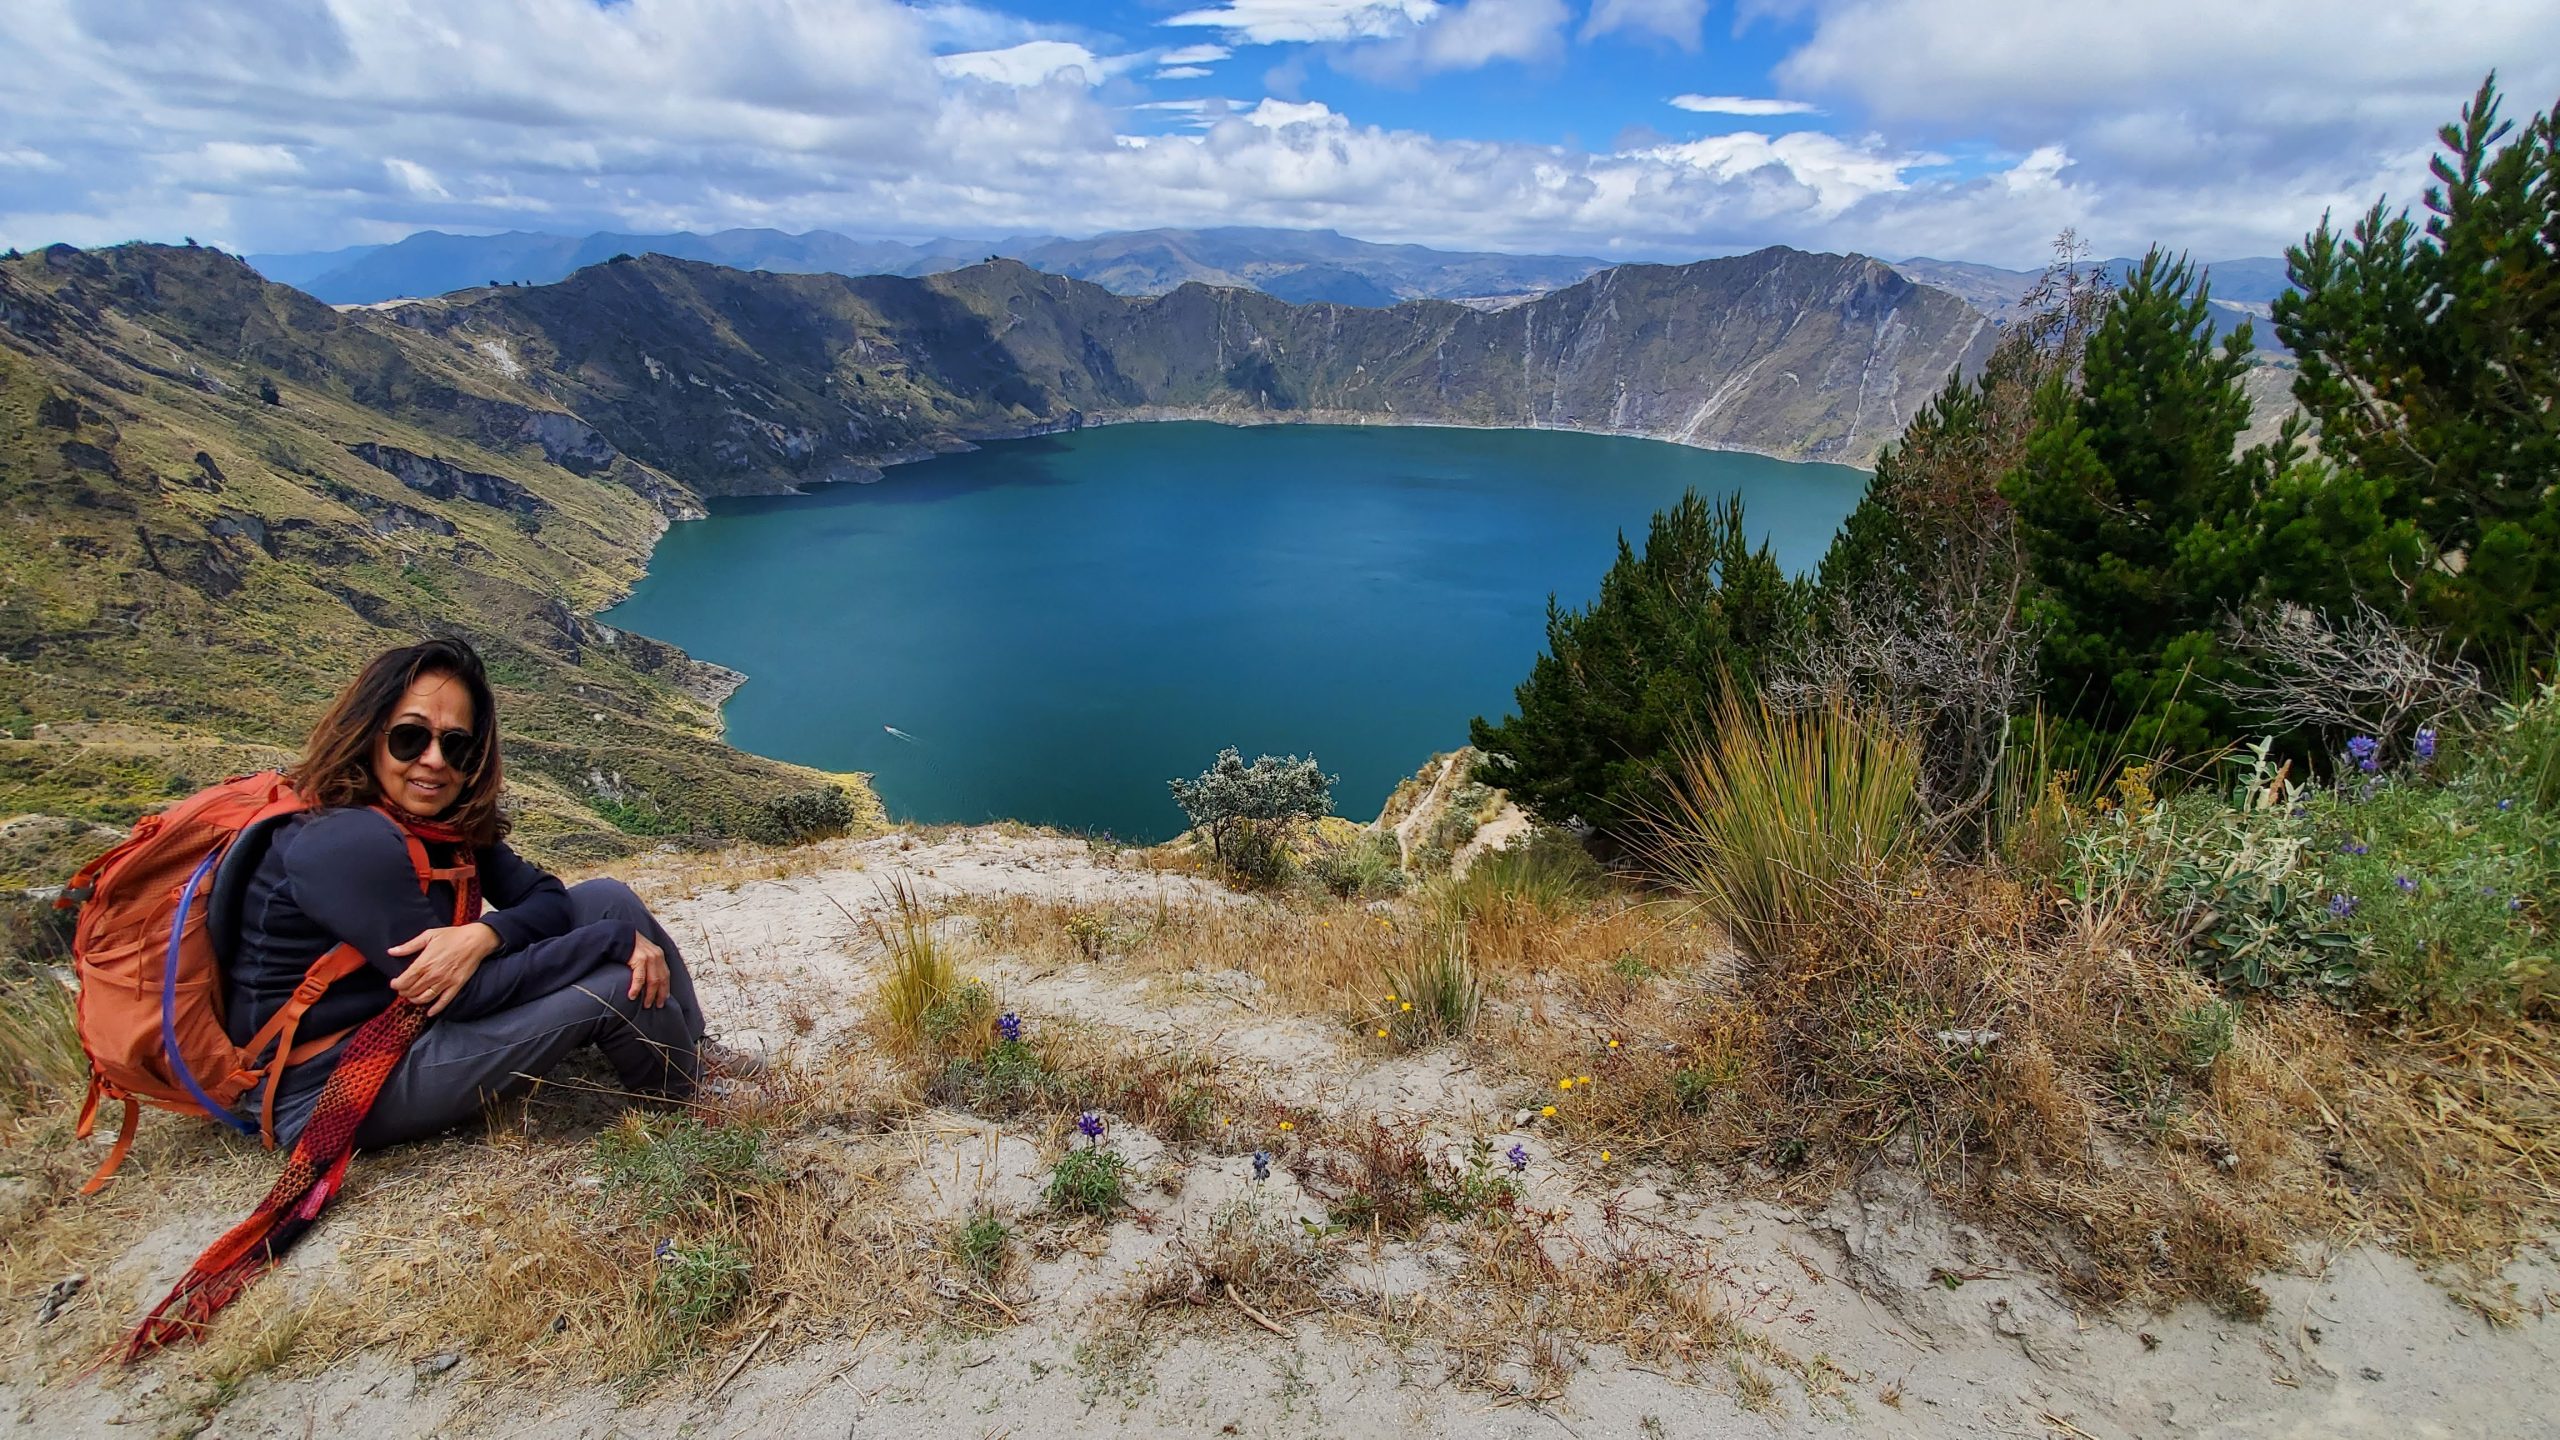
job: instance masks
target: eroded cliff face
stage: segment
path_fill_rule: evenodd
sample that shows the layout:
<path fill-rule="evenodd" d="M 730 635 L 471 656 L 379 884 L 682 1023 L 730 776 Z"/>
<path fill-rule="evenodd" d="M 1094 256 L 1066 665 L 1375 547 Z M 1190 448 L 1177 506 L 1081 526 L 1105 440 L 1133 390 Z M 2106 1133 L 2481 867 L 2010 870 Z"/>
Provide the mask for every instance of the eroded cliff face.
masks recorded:
<path fill-rule="evenodd" d="M 1258 292 L 1193 285 L 1141 300 L 1002 260 L 921 279 L 749 273 L 652 256 L 593 267 L 554 287 L 503 290 L 391 311 L 396 322 L 508 365 L 623 452 L 706 491 L 751 491 L 868 476 L 876 466 L 971 442 L 1107 420 L 1179 413 L 1235 420 L 1360 420 L 1588 430 L 1866 465 L 1950 371 L 1979 364 L 1995 337 L 1989 320 L 1949 294 L 1913 283 L 1874 260 L 1775 249 L 1689 266 L 1621 266 L 1532 302 L 1491 313 L 1431 300 L 1382 309 L 1289 303 Z"/>

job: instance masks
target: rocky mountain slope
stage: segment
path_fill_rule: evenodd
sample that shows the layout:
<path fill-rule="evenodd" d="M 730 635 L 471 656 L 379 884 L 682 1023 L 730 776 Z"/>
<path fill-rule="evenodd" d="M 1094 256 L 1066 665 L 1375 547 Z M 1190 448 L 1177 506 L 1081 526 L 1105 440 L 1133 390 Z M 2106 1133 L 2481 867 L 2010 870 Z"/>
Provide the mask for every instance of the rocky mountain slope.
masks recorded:
<path fill-rule="evenodd" d="M 391 244 L 328 252 L 250 256 L 260 273 L 334 303 L 371 303 L 395 298 L 433 296 L 486 284 L 548 284 L 619 254 L 655 254 L 778 273 L 927 275 L 999 255 L 1131 295 L 1160 295 L 1186 283 L 1255 288 L 1285 300 L 1385 306 L 1407 299 L 1518 295 L 1553 291 L 1607 266 L 1593 258 L 1440 251 L 1417 245 L 1385 245 L 1350 239 L 1328 230 L 1220 227 L 1109 233 L 1082 239 L 1022 235 L 995 242 L 937 239 L 916 243 L 856 239 L 822 229 L 796 235 L 769 229 L 733 229 L 709 233 L 559 235 L 525 232 L 470 237 L 426 230 Z"/>
<path fill-rule="evenodd" d="M 1427 300 L 1384 309 L 1288 304 L 1258 292 L 1190 285 L 1139 300 L 1004 260 L 921 279 L 747 273 L 653 256 L 593 267 L 554 287 L 480 290 L 387 312 L 400 324 L 444 341 L 453 355 L 500 355 L 630 455 L 708 490 L 755 490 L 866 476 L 872 466 L 968 441 L 1119 419 L 1175 415 L 1566 428 L 1648 436 L 1795 458 L 1866 464 L 1951 369 L 1976 362 L 1994 338 L 1990 322 L 1948 294 L 1912 284 L 1873 260 L 1775 249 L 1682 267 L 1624 266 L 1498 314 Z"/>
<path fill-rule="evenodd" d="M 699 512 L 690 490 L 629 456 L 484 356 L 455 355 L 368 314 L 343 315 L 212 250 L 140 247 L 91 252 L 59 247 L 0 264 L 0 639 L 0 818 L 33 814 L 117 825 L 188 787 L 284 759 L 332 691 L 376 648 L 444 630 L 481 644 L 507 705 L 507 744 L 528 840 L 556 855 L 613 854 L 652 834 L 781 834 L 794 796 L 824 795 L 835 779 L 741 754 L 720 743 L 716 704 L 738 677 L 583 618 L 629 586 L 669 518 Z M 60 858 L 15 829 L 6 847 L 7 884 L 55 882 Z M 845 804 L 870 803 L 855 781 Z M 76 825 L 62 843 L 92 843 Z"/>

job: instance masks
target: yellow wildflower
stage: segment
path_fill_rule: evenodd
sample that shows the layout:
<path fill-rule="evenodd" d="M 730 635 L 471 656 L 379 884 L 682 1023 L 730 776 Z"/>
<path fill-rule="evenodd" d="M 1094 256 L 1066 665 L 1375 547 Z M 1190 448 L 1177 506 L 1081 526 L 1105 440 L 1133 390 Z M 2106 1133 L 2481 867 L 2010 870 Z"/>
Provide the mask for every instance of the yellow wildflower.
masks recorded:
<path fill-rule="evenodd" d="M 1589 1075 L 1585 1074 L 1577 1077 L 1577 1083 L 1584 1086 L 1590 1086 L 1593 1082 L 1593 1078 Z"/>
<path fill-rule="evenodd" d="M 1549 1118 L 1556 1116 L 1558 1112 L 1556 1106 L 1551 1104 L 1543 1107 L 1541 1111 L 1542 1115 Z"/>
<path fill-rule="evenodd" d="M 1620 1043 L 1617 1039 L 1613 1038 L 1607 1041 L 1607 1048 L 1613 1050 L 1619 1048 Z"/>
<path fill-rule="evenodd" d="M 1278 1129 L 1284 1132 L 1292 1131 L 1294 1128 L 1293 1122 L 1286 1120 L 1279 1122 Z"/>
<path fill-rule="evenodd" d="M 1378 1038 L 1388 1038 L 1389 1033 L 1386 1029 L 1381 1029 L 1376 1032 Z"/>
<path fill-rule="evenodd" d="M 1600 1154 L 1600 1159 L 1603 1164 L 1608 1163 L 1611 1159 L 1611 1152 L 1604 1149 Z"/>
<path fill-rule="evenodd" d="M 1402 1002 L 1401 1007 L 1401 1011 L 1406 1012 L 1410 1012 L 1413 1008 L 1412 1002 Z"/>
<path fill-rule="evenodd" d="M 1574 1082 L 1572 1078 L 1567 1077 L 1559 1080 L 1558 1083 L 1559 1090 L 1569 1091 L 1573 1086 Z"/>

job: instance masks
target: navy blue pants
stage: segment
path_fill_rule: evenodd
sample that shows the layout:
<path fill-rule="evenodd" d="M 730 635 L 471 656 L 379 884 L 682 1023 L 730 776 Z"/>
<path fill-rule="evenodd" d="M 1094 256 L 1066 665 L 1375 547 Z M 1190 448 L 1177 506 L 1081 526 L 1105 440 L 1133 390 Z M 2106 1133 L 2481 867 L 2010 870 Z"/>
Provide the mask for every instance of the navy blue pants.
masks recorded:
<path fill-rule="evenodd" d="M 632 891 L 620 881 L 600 877 L 568 890 L 576 926 L 615 921 L 630 923 L 664 950 L 672 981 L 667 1001 L 654 1010 L 629 997 L 631 973 L 623 959 L 601 962 L 536 1000 L 469 1020 L 430 1022 L 382 1088 L 355 1139 L 357 1148 L 371 1149 L 426 1137 L 472 1121 L 492 1103 L 519 1095 L 580 1048 L 593 1044 L 608 1058 L 626 1092 L 675 1099 L 690 1094 L 699 1077 L 698 1048 L 705 1030 L 702 1010 L 678 947 Z M 275 1124 L 279 1144 L 289 1144 L 307 1123 L 322 1084 L 337 1059 L 334 1049 L 289 1070 L 276 1099 Z"/>

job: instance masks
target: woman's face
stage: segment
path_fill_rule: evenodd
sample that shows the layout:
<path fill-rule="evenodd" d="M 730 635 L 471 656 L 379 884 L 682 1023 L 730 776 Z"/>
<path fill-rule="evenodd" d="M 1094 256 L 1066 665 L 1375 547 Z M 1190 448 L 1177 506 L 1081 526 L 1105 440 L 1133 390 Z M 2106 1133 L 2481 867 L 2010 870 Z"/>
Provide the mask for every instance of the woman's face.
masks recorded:
<path fill-rule="evenodd" d="M 458 677 L 443 672 L 421 675 L 395 704 L 372 744 L 372 770 L 384 803 L 419 819 L 433 819 L 453 806 L 468 775 L 446 758 L 444 737 L 451 732 L 474 732 L 476 719 L 469 689 Z M 390 740 L 391 730 L 406 725 L 422 727 L 435 738 L 407 762 L 394 757 Z"/>

